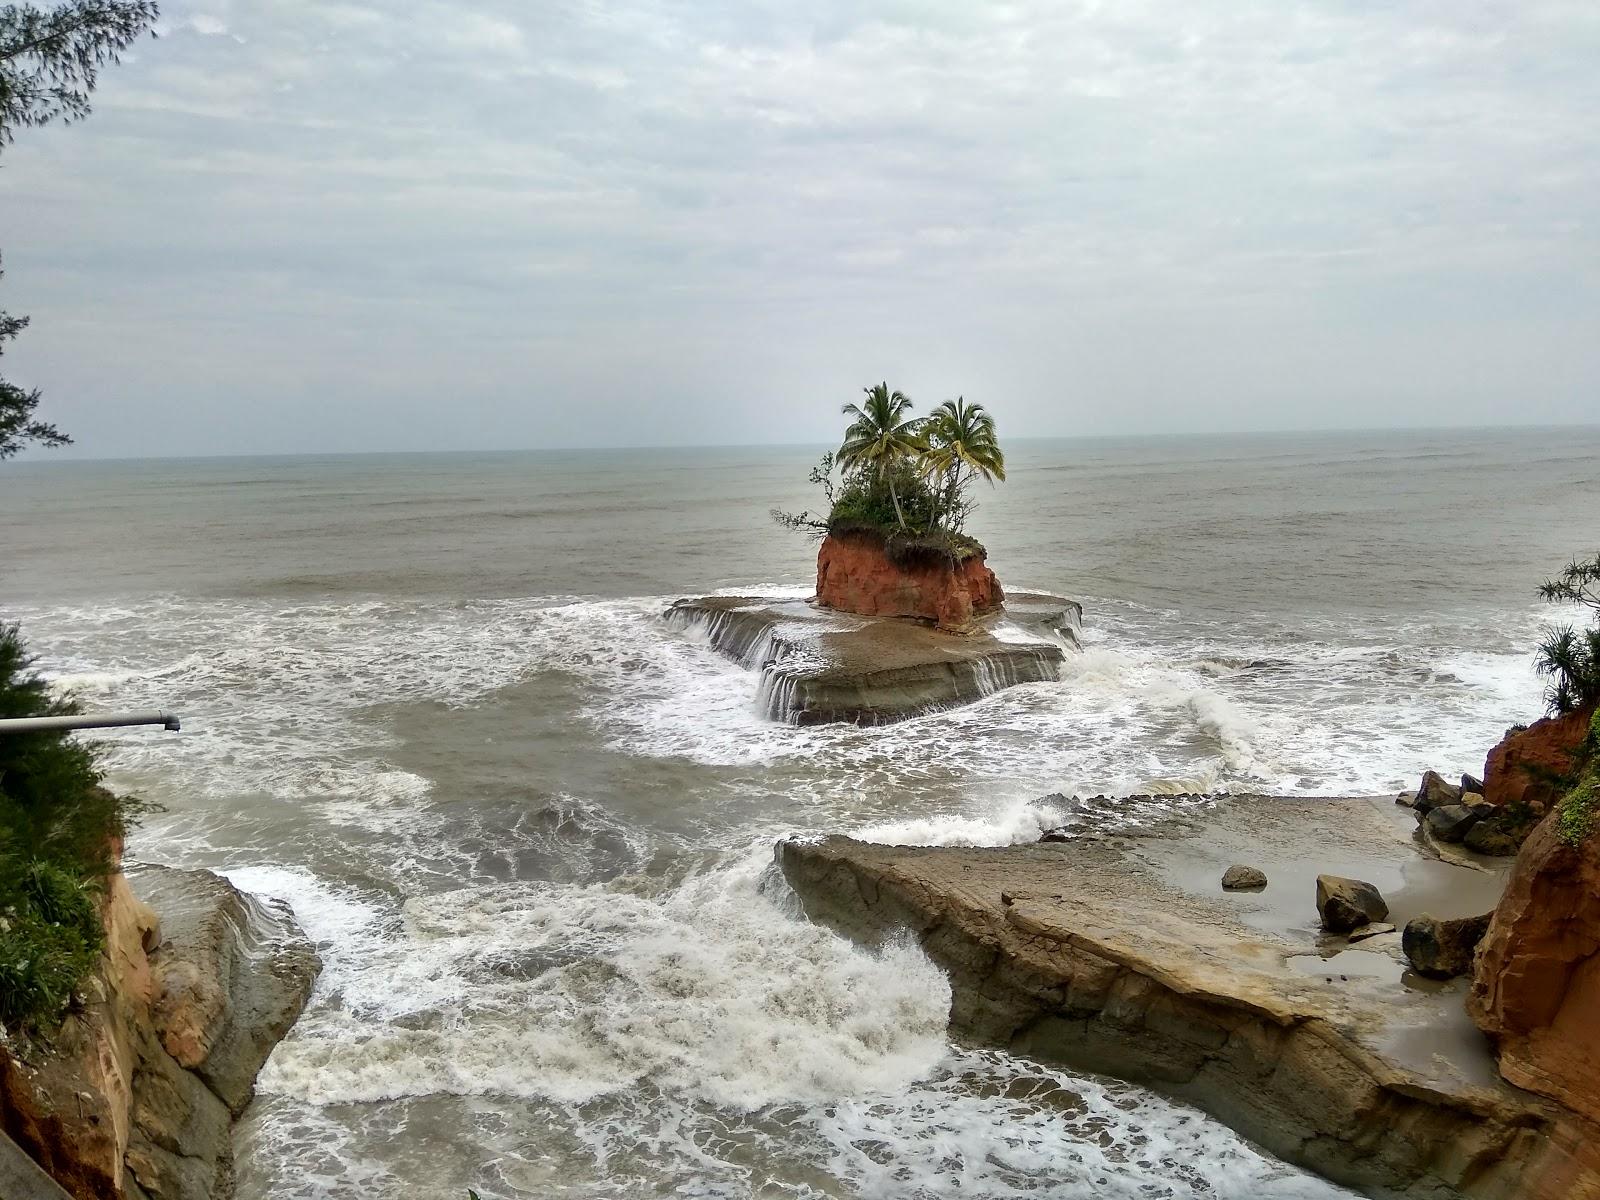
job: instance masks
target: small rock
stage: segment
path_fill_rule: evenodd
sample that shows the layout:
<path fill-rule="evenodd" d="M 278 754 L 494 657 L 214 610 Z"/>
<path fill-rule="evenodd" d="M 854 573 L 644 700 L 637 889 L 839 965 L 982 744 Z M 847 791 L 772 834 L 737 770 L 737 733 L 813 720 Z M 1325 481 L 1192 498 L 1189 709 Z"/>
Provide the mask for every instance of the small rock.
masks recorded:
<path fill-rule="evenodd" d="M 1446 979 L 1469 973 L 1472 969 L 1474 952 L 1488 927 L 1492 912 L 1478 917 L 1442 920 L 1426 915 L 1419 916 L 1407 924 L 1402 936 L 1402 949 L 1413 968 L 1419 973 L 1432 978 Z"/>
<path fill-rule="evenodd" d="M 1413 808 L 1417 802 L 1418 794 L 1415 790 L 1401 792 L 1397 796 L 1395 802 L 1398 805 L 1409 808 Z"/>
<path fill-rule="evenodd" d="M 1395 932 L 1395 926 L 1387 923 L 1374 923 L 1362 927 L 1351 932 L 1348 936 L 1348 941 L 1354 943 L 1373 937 Z"/>
<path fill-rule="evenodd" d="M 1268 882 L 1267 875 L 1256 867 L 1236 864 L 1229 867 L 1222 876 L 1221 885 L 1226 890 L 1247 890 L 1264 888 Z"/>
<path fill-rule="evenodd" d="M 1460 802 L 1461 794 L 1460 788 L 1447 782 L 1436 772 L 1430 770 L 1423 774 L 1418 790 L 1415 808 L 1418 812 L 1425 813 L 1437 807 Z"/>
<path fill-rule="evenodd" d="M 1389 908 L 1378 889 L 1368 882 L 1330 875 L 1318 875 L 1316 881 L 1316 901 L 1323 928 L 1333 933 L 1347 933 L 1369 923 L 1382 920 L 1388 916 Z"/>
<path fill-rule="evenodd" d="M 1014 898 L 1009 893 L 1002 891 L 1000 895 L 1000 901 L 1003 906 L 1012 906 L 1014 903 Z"/>
<path fill-rule="evenodd" d="M 1048 830 L 1041 834 L 1038 842 L 1045 843 L 1056 843 L 1070 841 L 1070 835 L 1064 826 Z"/>
<path fill-rule="evenodd" d="M 1461 803 L 1469 807 L 1485 808 L 1492 810 L 1494 806 L 1489 804 L 1481 792 L 1475 792 L 1463 790 Z"/>
<path fill-rule="evenodd" d="M 1460 843 L 1475 825 L 1485 817 L 1486 813 L 1464 804 L 1448 804 L 1433 809 L 1426 814 L 1425 822 L 1428 832 L 1439 841 L 1447 843 Z"/>
<path fill-rule="evenodd" d="M 1460 786 L 1462 793 L 1473 793 L 1484 794 L 1485 790 L 1483 781 L 1469 774 L 1464 773 L 1461 777 Z"/>

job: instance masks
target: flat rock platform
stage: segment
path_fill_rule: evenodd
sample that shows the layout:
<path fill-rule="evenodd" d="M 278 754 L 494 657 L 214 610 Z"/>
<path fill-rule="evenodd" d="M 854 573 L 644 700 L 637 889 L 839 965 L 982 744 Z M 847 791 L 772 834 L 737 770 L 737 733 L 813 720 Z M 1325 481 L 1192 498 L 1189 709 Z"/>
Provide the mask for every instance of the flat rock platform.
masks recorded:
<path fill-rule="evenodd" d="M 718 596 L 678 600 L 664 614 L 672 627 L 703 635 L 718 652 L 760 673 L 757 700 L 769 718 L 799 725 L 836 722 L 878 725 L 972 701 L 1012 685 L 1058 680 L 1065 654 L 1076 647 L 1082 608 L 1074 601 L 1038 593 L 1011 593 L 1001 612 L 982 617 L 965 633 L 942 632 L 918 621 L 888 617 L 863 617 L 828 609 L 805 600 L 739 596 Z"/>
<path fill-rule="evenodd" d="M 1081 832 L 1064 842 L 992 848 L 886 846 L 836 836 L 779 842 L 776 859 L 808 915 L 870 945 L 910 932 L 952 983 L 951 1029 L 957 1035 L 1145 1084 L 1202 1108 L 1279 1156 L 1373 1196 L 1558 1199 L 1600 1196 L 1600 1131 L 1579 1116 L 1501 1081 L 1485 1041 L 1464 1015 L 1465 978 L 1438 984 L 1409 974 L 1396 931 L 1354 942 L 1320 932 L 1314 894 L 1317 873 L 1348 875 L 1375 883 L 1387 898 L 1395 930 L 1423 911 L 1442 918 L 1480 914 L 1493 907 L 1503 884 L 1501 860 L 1438 861 L 1413 840 L 1413 816 L 1387 799 L 1238 797 L 1192 803 L 1182 817 L 1155 818 L 1132 833 L 1097 833 L 1093 813 L 1079 813 Z M 1257 866 L 1270 878 L 1264 892 L 1224 892 L 1219 879 L 1233 862 Z"/>

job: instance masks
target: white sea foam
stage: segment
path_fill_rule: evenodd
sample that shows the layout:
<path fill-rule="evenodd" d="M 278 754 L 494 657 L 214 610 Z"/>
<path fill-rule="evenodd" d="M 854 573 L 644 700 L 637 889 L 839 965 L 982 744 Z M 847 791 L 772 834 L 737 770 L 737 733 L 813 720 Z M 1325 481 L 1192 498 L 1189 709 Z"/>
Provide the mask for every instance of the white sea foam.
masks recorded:
<path fill-rule="evenodd" d="M 897 845 L 958 846 L 1003 846 L 1037 841 L 1043 832 L 1061 825 L 1068 818 L 1065 810 L 1047 801 L 1012 800 L 982 815 L 951 814 L 912 818 L 869 825 L 850 831 L 852 836 L 865 841 Z"/>
<path fill-rule="evenodd" d="M 519 884 L 416 898 L 406 903 L 397 922 L 311 896 L 306 917 L 314 930 L 329 912 L 342 931 L 330 945 L 330 996 L 279 1049 L 262 1077 L 261 1088 L 322 1105 L 445 1093 L 537 1097 L 575 1103 L 645 1084 L 723 1107 L 743 1108 L 901 1087 L 928 1071 L 941 1056 L 949 993 L 942 975 L 910 945 L 871 955 L 816 927 L 786 919 L 760 889 L 770 854 L 764 846 L 740 862 L 694 877 L 661 895 L 637 894 L 624 885 L 575 888 Z"/>
<path fill-rule="evenodd" d="M 221 863 L 240 886 L 289 900 L 326 961 L 310 1011 L 265 1069 L 254 1143 L 277 1171 L 271 1195 L 441 1195 L 362 1155 L 374 1136 L 346 1123 L 458 1096 L 512 1129 L 536 1110 L 600 1180 L 631 1154 L 707 1195 L 747 1195 L 751 1156 L 780 1155 L 779 1177 L 828 1179 L 827 1189 L 886 1196 L 1138 1195 L 1152 1177 L 1167 1196 L 1328 1196 L 1332 1190 L 1262 1159 L 1218 1126 L 1180 1108 L 1004 1057 L 949 1050 L 943 1035 L 949 985 L 913 946 L 872 955 L 796 918 L 768 868 L 770 842 L 645 875 L 653 853 L 685 853 L 660 829 L 636 829 L 600 795 L 551 791 L 526 801 L 529 825 L 481 826 L 476 804 L 445 810 L 422 766 L 401 763 L 386 706 L 426 703 L 462 713 L 524 683 L 571 690 L 573 727 L 599 752 L 659 773 L 689 772 L 734 794 L 781 778 L 782 799 L 707 827 L 700 844 L 739 844 L 781 822 L 915 844 L 996 845 L 1030 841 L 1055 824 L 1116 825 L 1116 808 L 1087 811 L 1039 796 L 1250 790 L 1383 791 L 1429 766 L 1470 770 L 1505 723 L 1536 705 L 1538 688 L 1517 645 L 1438 628 L 1208 626 L 1127 605 L 1108 607 L 1064 664 L 1061 682 L 1010 687 L 974 705 L 881 728 L 792 728 L 764 720 L 754 707 L 755 675 L 660 621 L 663 599 L 309 604 L 180 600 L 27 614 L 49 669 L 108 706 L 184 705 L 184 734 L 111 738 L 113 770 L 174 805 L 149 834 L 168 860 Z M 304 853 L 269 831 L 257 845 L 243 797 L 265 797 L 306 816 Z M 537 882 L 518 873 L 523 852 L 540 854 Z"/>

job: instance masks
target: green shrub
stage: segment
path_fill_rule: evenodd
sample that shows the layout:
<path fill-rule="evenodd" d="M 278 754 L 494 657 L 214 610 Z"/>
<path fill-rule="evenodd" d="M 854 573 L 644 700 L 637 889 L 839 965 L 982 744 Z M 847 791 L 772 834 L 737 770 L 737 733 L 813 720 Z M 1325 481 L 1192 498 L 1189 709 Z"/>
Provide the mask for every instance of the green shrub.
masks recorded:
<path fill-rule="evenodd" d="M 1559 806 L 1559 835 L 1570 846 L 1577 847 L 1591 834 L 1600 815 L 1600 708 L 1591 716 L 1589 730 L 1580 752 L 1582 762 L 1578 782 L 1562 799 Z"/>
<path fill-rule="evenodd" d="M 114 842 L 124 834 L 143 806 L 102 788 L 94 751 L 64 733 L 0 734 L 0 1020 L 8 1029 L 26 1026 L 47 1034 L 59 1019 L 72 996 L 96 964 L 104 941 L 96 898 L 111 868 Z M 0 625 L 0 718 L 67 714 L 77 711 L 73 704 L 53 697 L 45 680 L 34 670 L 15 625 Z"/>
<path fill-rule="evenodd" d="M 1600 624 L 1592 624 L 1589 628 L 1580 630 L 1570 625 L 1549 627 L 1536 648 L 1535 668 L 1550 681 L 1546 691 L 1546 701 L 1551 713 L 1562 714 L 1600 702 Z M 1538 594 L 1548 602 L 1582 604 L 1600 616 L 1600 554 L 1591 561 L 1573 560 L 1556 579 L 1547 581 L 1539 587 Z"/>

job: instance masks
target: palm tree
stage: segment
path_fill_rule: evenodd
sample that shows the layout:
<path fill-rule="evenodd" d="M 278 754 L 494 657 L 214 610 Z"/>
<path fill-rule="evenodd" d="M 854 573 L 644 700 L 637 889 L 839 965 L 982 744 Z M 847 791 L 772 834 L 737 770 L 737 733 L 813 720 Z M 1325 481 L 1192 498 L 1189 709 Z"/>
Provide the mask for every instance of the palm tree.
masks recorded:
<path fill-rule="evenodd" d="M 890 392 L 885 383 L 864 389 L 867 398 L 863 404 L 845 404 L 841 412 L 854 418 L 847 430 L 836 460 L 842 471 L 864 470 L 887 482 L 898 522 L 903 531 L 906 527 L 893 476 L 894 468 L 903 462 L 919 457 L 928 449 L 920 431 L 921 422 L 908 416 L 912 407 L 912 401 L 899 391 Z"/>
<path fill-rule="evenodd" d="M 928 447 L 922 456 L 923 473 L 929 476 L 938 476 L 943 480 L 941 508 L 946 511 L 952 508 L 966 482 L 975 477 L 993 481 L 1005 481 L 1004 455 L 998 444 L 993 416 L 980 404 L 969 404 L 960 397 L 953 401 L 945 401 L 934 410 L 925 427 Z"/>

